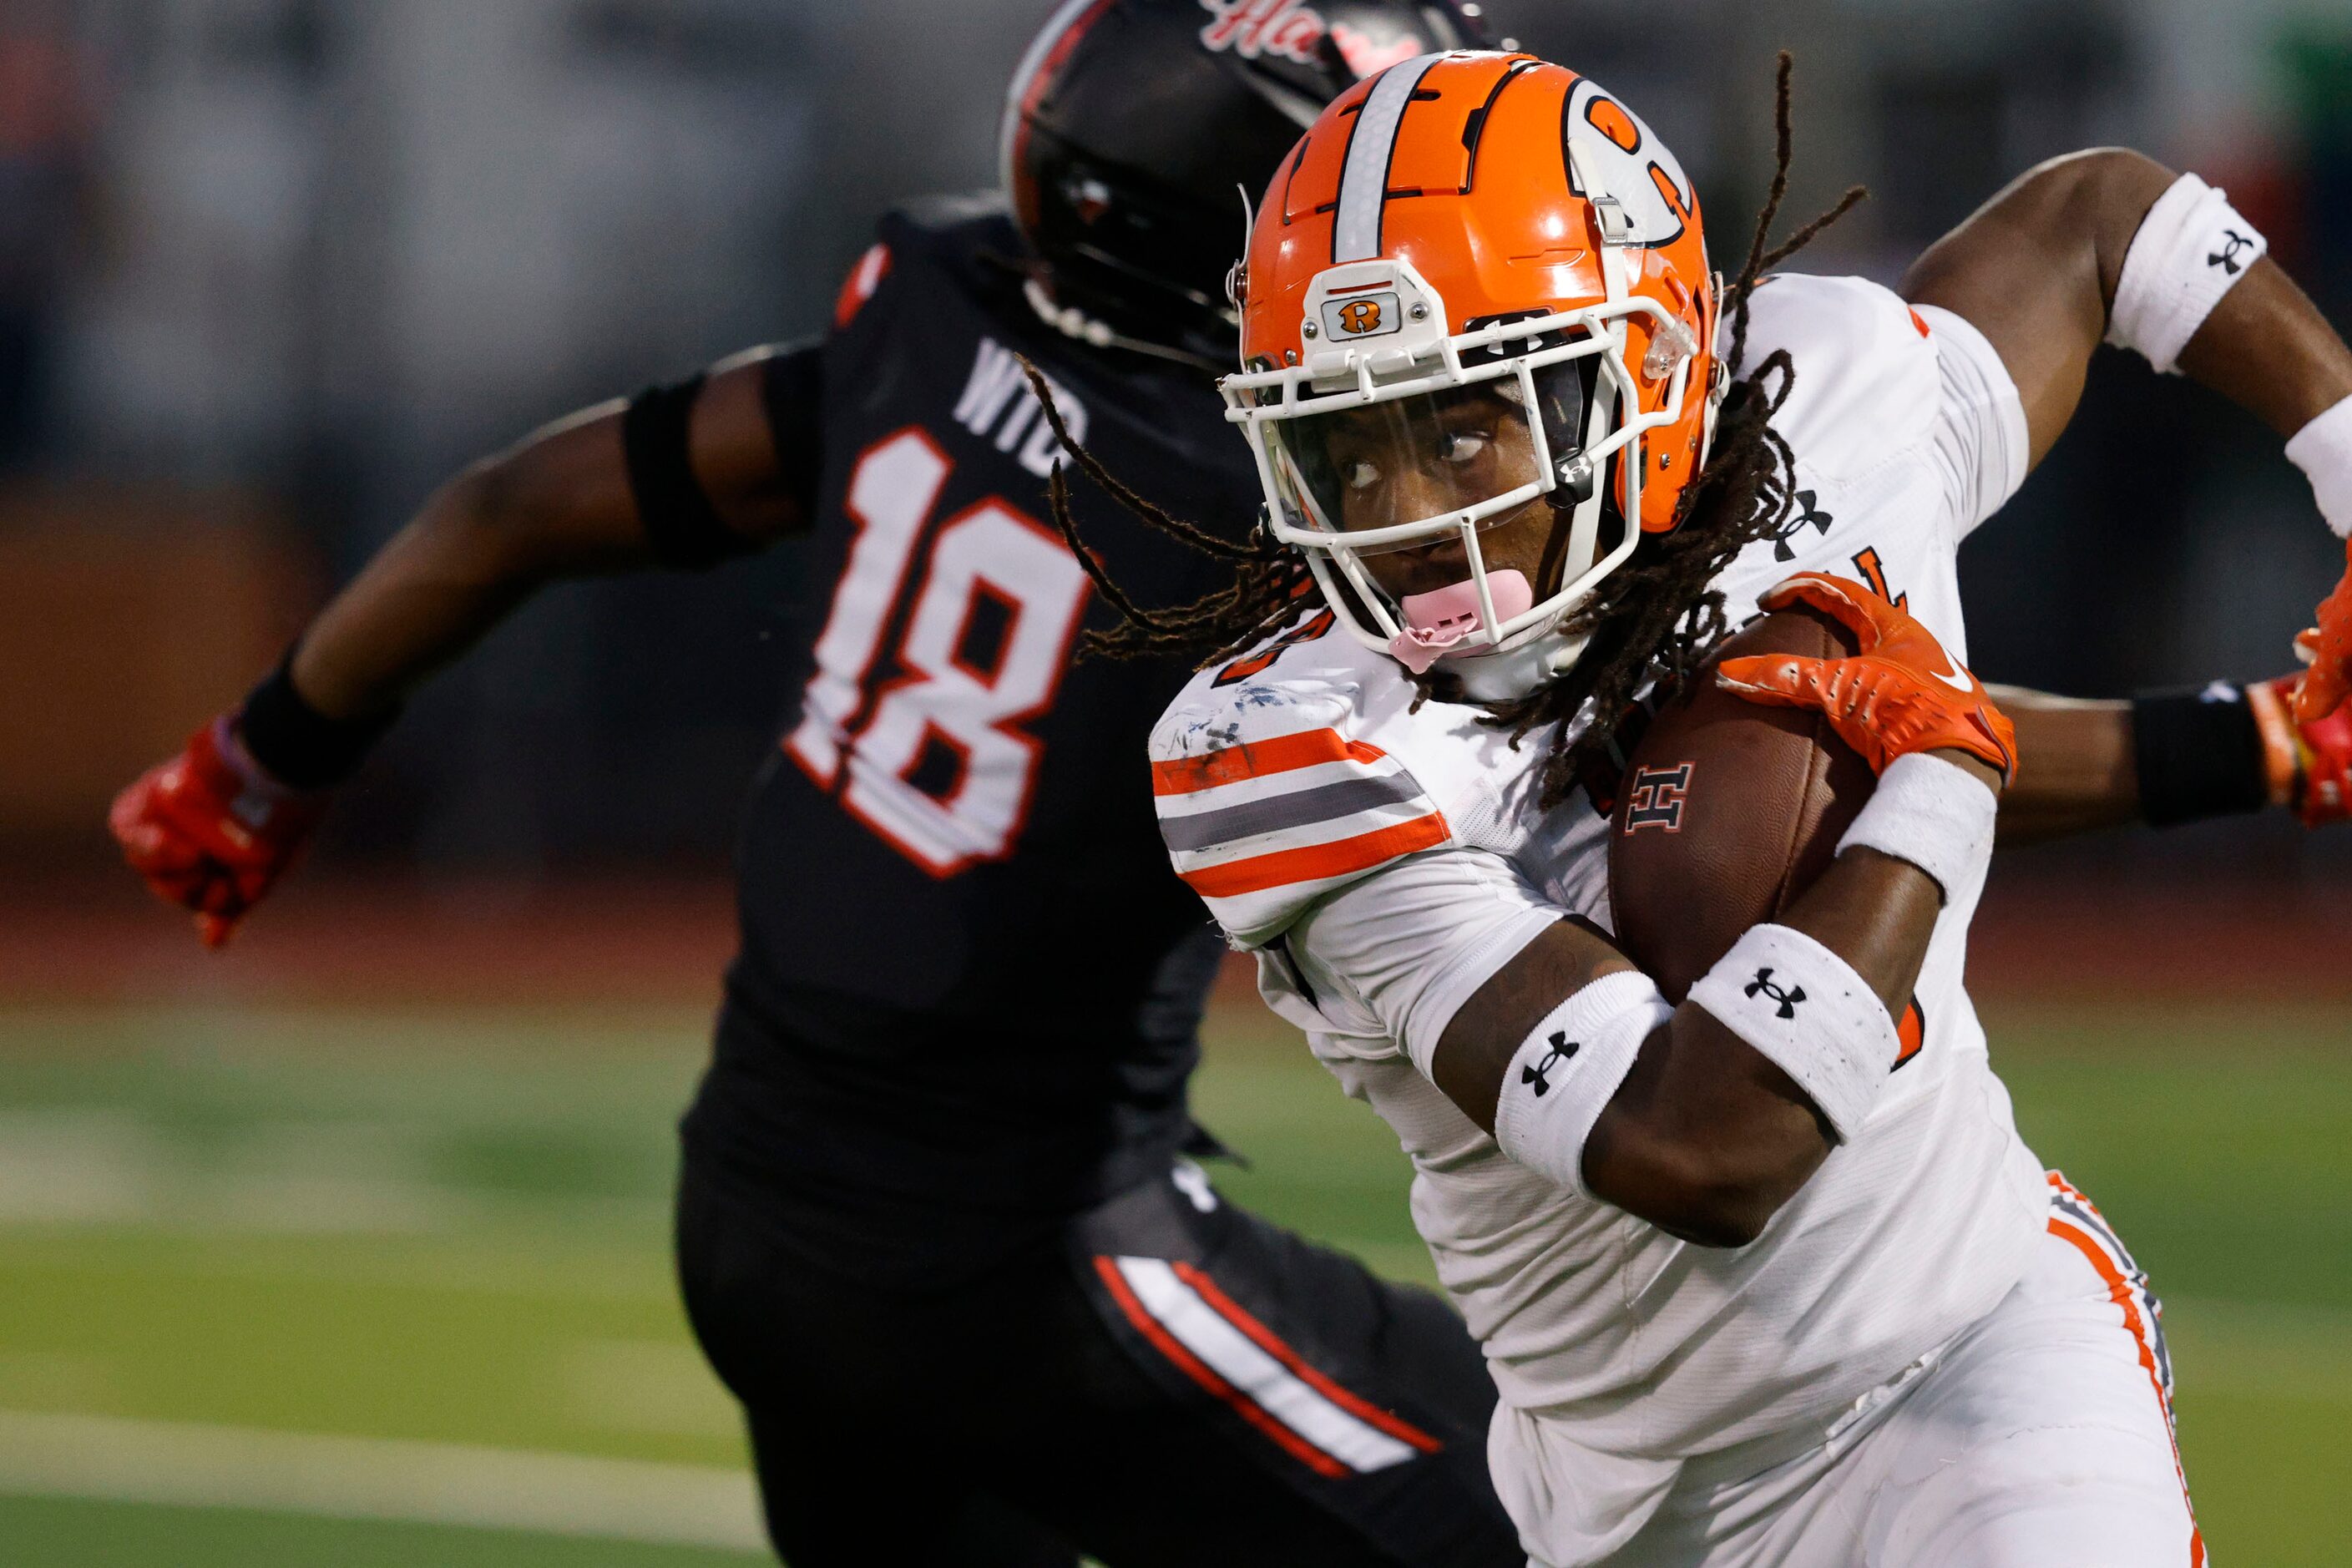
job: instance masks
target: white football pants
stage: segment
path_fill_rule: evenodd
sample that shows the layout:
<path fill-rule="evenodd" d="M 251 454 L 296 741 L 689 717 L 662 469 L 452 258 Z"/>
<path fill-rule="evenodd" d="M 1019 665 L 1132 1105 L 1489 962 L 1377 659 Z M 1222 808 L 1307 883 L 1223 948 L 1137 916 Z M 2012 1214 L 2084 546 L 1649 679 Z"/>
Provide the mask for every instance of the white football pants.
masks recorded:
<path fill-rule="evenodd" d="M 1736 1479 L 1707 1474 L 1706 1460 L 1686 1466 L 1661 1509 L 1607 1568 L 2202 1568 L 2208 1559 L 2189 1507 L 2170 1422 L 2170 1363 L 2147 1283 L 2095 1209 L 2053 1173 L 2052 1222 L 2038 1258 L 2011 1295 L 1879 1406 L 1822 1446 L 1761 1473 Z"/>

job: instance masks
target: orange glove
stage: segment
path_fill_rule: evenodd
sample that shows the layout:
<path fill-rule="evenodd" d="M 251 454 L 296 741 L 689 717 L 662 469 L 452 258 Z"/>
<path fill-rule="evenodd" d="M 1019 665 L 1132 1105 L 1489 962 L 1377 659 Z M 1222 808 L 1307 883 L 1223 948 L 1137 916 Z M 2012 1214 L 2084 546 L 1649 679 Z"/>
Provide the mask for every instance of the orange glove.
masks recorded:
<path fill-rule="evenodd" d="M 226 715 L 194 732 L 182 754 L 147 773 L 116 797 L 110 813 L 110 826 L 130 865 L 163 900 L 194 911 L 199 934 L 208 948 L 225 945 L 240 920 L 299 855 L 324 809 L 325 791 L 297 791 L 272 779 L 245 752 Z"/>
<path fill-rule="evenodd" d="M 1852 658 L 1823 659 L 1769 655 L 1727 658 L 1719 666 L 1716 680 L 1720 687 L 1754 702 L 1820 710 L 1842 739 L 1881 773 L 1899 755 L 1948 748 L 1964 751 L 1999 770 L 2006 784 L 2017 768 L 2014 726 L 1992 704 L 1981 682 L 1950 658 L 1930 631 L 1861 584 L 1820 574 L 1802 574 L 1776 586 L 1759 601 L 1768 612 L 1801 603 L 1831 616 L 1857 637 L 1860 650 Z"/>
<path fill-rule="evenodd" d="M 2345 706 L 2316 721 L 2300 721 L 2296 715 L 2297 688 L 2308 682 L 2308 675 L 2294 675 L 2247 688 L 2247 701 L 2263 743 L 2272 804 L 2294 809 L 2305 826 L 2316 827 L 2352 818 L 2352 706 Z"/>
<path fill-rule="evenodd" d="M 2297 651 L 2312 667 L 2302 676 L 2294 696 L 2294 718 L 2306 727 L 2336 712 L 2352 693 L 2352 542 L 2347 542 L 2347 571 L 2345 578 L 2317 609 L 2317 625 L 2297 637 Z"/>

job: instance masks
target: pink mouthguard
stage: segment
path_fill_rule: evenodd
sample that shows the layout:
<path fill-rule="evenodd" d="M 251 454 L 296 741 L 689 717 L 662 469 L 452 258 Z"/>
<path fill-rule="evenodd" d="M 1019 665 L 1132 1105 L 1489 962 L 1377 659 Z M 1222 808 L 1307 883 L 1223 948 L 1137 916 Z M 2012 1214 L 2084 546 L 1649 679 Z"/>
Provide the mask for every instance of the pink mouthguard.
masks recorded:
<path fill-rule="evenodd" d="M 1404 597 L 1401 603 L 1407 627 L 1388 645 L 1391 654 L 1418 676 L 1481 626 L 1479 598 L 1475 581 L 1466 580 L 1442 589 Z M 1488 573 L 1486 579 L 1499 624 L 1529 611 L 1535 602 L 1531 587 L 1521 572 L 1507 570 Z"/>

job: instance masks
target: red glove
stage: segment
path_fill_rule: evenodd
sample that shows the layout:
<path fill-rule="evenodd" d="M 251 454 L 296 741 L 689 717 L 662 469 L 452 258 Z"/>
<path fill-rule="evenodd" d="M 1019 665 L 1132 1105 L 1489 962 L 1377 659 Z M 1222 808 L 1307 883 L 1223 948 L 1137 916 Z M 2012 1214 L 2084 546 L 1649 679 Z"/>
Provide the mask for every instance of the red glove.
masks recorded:
<path fill-rule="evenodd" d="M 2315 827 L 2352 818 L 2352 706 L 2345 706 L 2316 721 L 2300 721 L 2296 715 L 2297 688 L 2308 682 L 2309 675 L 2287 676 L 2247 689 L 2247 700 L 2263 743 L 2272 804 L 2294 809 L 2306 826 Z"/>
<path fill-rule="evenodd" d="M 1824 660 L 1767 654 L 1727 659 L 1717 668 L 1717 685 L 1754 702 L 1820 710 L 1840 737 L 1881 773 L 1899 755 L 1948 748 L 1969 752 L 1999 770 L 2005 783 L 2013 778 L 2016 765 L 2015 727 L 1993 705 L 1980 681 L 1952 659 L 1927 628 L 1861 584 L 1819 574 L 1802 574 L 1778 585 L 1759 601 L 1768 612 L 1801 603 L 1832 616 L 1855 636 L 1860 646 L 1854 657 Z"/>
<path fill-rule="evenodd" d="M 199 934 L 209 948 L 225 944 L 242 918 L 299 856 L 324 810 L 325 791 L 296 791 L 272 779 L 245 751 L 234 733 L 230 718 L 225 715 L 194 732 L 182 754 L 150 771 L 117 796 L 110 813 L 110 826 L 129 864 L 161 899 L 195 912 Z"/>
<path fill-rule="evenodd" d="M 2347 571 L 2345 578 L 2317 609 L 2317 625 L 2297 637 L 2297 652 L 2312 666 L 2301 678 L 2294 697 L 2295 720 L 2307 726 L 2337 711 L 2352 691 L 2352 542 L 2347 542 Z"/>

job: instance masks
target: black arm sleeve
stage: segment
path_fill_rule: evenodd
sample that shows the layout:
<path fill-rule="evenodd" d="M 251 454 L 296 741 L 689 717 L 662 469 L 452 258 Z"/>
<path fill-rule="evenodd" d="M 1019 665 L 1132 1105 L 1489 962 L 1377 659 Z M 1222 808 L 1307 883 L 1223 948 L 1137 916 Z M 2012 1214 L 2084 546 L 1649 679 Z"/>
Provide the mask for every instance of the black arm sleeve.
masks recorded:
<path fill-rule="evenodd" d="M 763 363 L 761 395 L 783 484 L 804 519 L 812 523 L 816 516 L 823 447 L 823 343 L 813 341 L 779 353 Z"/>
<path fill-rule="evenodd" d="M 668 565 L 697 570 L 758 551 L 765 543 L 728 526 L 714 509 L 691 463 L 690 431 L 693 406 L 707 377 L 698 374 L 682 382 L 646 388 L 631 400 L 623 418 L 623 442 L 632 493 L 656 558 Z M 822 345 L 812 342 L 777 353 L 761 363 L 761 399 L 784 486 L 805 525 L 814 517 L 822 447 Z"/>
<path fill-rule="evenodd" d="M 397 705 L 378 715 L 357 721 L 337 720 L 319 712 L 296 689 L 289 676 L 295 650 L 290 647 L 279 664 L 247 697 L 236 719 L 237 732 L 247 752 L 272 778 L 297 789 L 319 789 L 340 784 L 355 773 L 369 752 L 400 716 Z"/>
<path fill-rule="evenodd" d="M 2143 693 L 2133 699 L 2133 731 L 2142 816 L 2151 825 L 2163 827 L 2219 816 L 2259 811 L 2270 803 L 2262 738 L 2251 708 L 2237 687 L 2217 683 L 2205 689 Z"/>
<path fill-rule="evenodd" d="M 623 417 L 622 436 L 632 495 L 655 556 L 666 565 L 701 569 L 757 550 L 759 542 L 727 526 L 710 502 L 692 466 L 689 443 L 691 411 L 706 378 L 700 374 L 678 383 L 647 388 L 631 400 Z"/>

